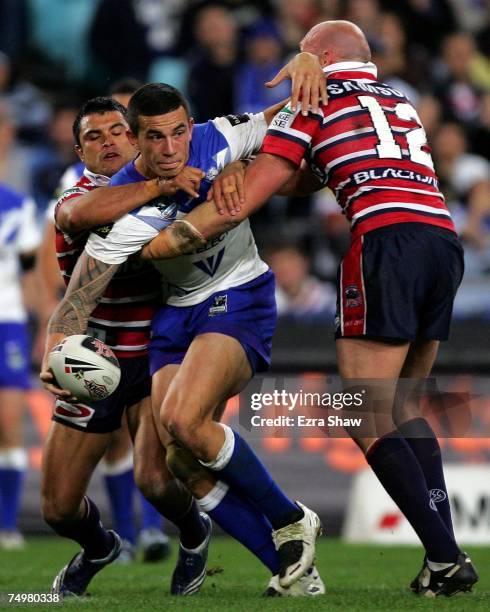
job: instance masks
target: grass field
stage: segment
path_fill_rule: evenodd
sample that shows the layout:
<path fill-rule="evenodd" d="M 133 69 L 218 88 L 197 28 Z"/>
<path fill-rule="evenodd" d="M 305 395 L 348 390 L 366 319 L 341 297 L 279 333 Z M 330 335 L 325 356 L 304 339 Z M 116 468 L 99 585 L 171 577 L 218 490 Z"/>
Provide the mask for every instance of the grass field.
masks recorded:
<path fill-rule="evenodd" d="M 305 599 L 280 598 L 264 599 L 260 597 L 268 580 L 267 571 L 245 550 L 228 538 L 214 538 L 210 551 L 209 566 L 212 573 L 207 579 L 199 595 L 187 598 L 176 598 L 168 595 L 170 575 L 173 567 L 173 558 L 161 564 L 146 564 L 136 562 L 129 566 L 110 566 L 95 577 L 90 587 L 91 597 L 65 603 L 65 608 L 124 612 L 144 610 L 247 612 L 329 610 L 350 611 L 449 610 L 490 611 L 490 548 L 476 548 L 468 550 L 479 571 L 481 579 L 472 594 L 461 594 L 449 599 L 428 600 L 416 597 L 406 587 L 419 568 L 421 559 L 421 551 L 411 548 L 350 545 L 324 538 L 318 544 L 317 565 L 327 586 L 327 594 L 321 598 Z M 76 550 L 75 546 L 60 539 L 50 538 L 32 538 L 23 552 L 0 552 L 0 592 L 47 592 L 55 574 Z M 30 608 L 52 610 L 53 606 L 29 605 Z M 12 608 L 12 604 L 3 604 L 4 608 Z"/>

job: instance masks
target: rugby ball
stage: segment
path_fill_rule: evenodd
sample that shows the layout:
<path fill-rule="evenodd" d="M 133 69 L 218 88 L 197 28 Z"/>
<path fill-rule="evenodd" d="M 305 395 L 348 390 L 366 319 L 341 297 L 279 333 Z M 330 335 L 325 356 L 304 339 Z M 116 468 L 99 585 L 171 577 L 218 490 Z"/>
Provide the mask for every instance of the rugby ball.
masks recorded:
<path fill-rule="evenodd" d="M 78 400 L 94 402 L 105 399 L 115 391 L 120 381 L 121 373 L 119 363 L 113 352 L 105 343 L 98 339 L 87 335 L 73 335 L 67 337 L 59 344 L 54 347 L 50 353 L 48 363 L 55 377 L 58 386 L 71 392 Z"/>

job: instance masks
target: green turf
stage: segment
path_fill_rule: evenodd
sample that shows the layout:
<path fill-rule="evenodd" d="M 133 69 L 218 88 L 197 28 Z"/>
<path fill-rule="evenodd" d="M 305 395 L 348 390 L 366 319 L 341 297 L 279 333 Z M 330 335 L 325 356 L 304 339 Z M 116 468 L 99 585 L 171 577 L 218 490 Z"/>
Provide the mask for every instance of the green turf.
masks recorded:
<path fill-rule="evenodd" d="M 95 578 L 90 586 L 91 598 L 68 602 L 64 605 L 64 609 L 113 611 L 164 610 L 183 612 L 201 611 L 238 612 L 270 611 L 301 612 L 310 610 L 367 611 L 371 610 L 397 612 L 401 610 L 490 610 L 490 548 L 468 548 L 473 560 L 479 570 L 481 579 L 472 594 L 457 595 L 451 599 L 426 600 L 415 596 L 408 591 L 407 584 L 419 569 L 422 553 L 414 548 L 348 545 L 336 540 L 322 538 L 317 549 L 317 566 L 327 586 L 327 596 L 311 599 L 294 599 L 288 598 L 264 599 L 260 597 L 268 581 L 267 572 L 250 554 L 230 539 L 214 538 L 210 551 L 209 568 L 217 572 L 208 577 L 199 595 L 187 598 L 174 598 L 169 596 L 169 578 L 173 565 L 172 560 L 159 564 L 144 564 L 136 562 L 129 566 L 109 566 Z M 47 592 L 55 574 L 77 549 L 59 538 L 34 538 L 29 540 L 27 548 L 20 552 L 0 552 L 0 592 Z M 53 610 L 53 606 L 28 606 L 35 609 Z"/>

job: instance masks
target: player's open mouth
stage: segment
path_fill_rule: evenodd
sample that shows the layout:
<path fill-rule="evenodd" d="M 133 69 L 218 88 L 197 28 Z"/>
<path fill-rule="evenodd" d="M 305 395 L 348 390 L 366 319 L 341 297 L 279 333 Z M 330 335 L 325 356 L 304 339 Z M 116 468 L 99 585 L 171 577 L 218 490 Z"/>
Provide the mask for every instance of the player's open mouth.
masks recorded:
<path fill-rule="evenodd" d="M 120 157 L 120 155 L 116 153 L 109 153 L 104 156 L 104 158 L 105 160 L 110 159 L 112 159 Z"/>

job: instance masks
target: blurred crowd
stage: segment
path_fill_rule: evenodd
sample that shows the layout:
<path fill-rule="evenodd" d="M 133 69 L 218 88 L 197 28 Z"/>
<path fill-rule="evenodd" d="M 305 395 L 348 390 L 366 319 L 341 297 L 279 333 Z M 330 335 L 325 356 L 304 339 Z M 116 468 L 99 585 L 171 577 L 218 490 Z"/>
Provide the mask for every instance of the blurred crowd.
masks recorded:
<path fill-rule="evenodd" d="M 76 161 L 71 129 L 79 104 L 87 98 L 108 93 L 116 80 L 131 77 L 143 82 L 163 81 L 180 88 L 190 99 L 194 118 L 199 122 L 221 115 L 263 109 L 288 96 L 288 82 L 269 90 L 263 86 L 296 51 L 305 32 L 317 22 L 330 19 L 349 19 L 361 27 L 368 37 L 381 79 L 403 91 L 416 107 L 427 132 L 442 188 L 466 249 L 466 277 L 456 304 L 456 317 L 490 316 L 490 4 L 484 0 L 225 0 L 211 3 L 194 0 L 0 0 L 0 181 L 34 198 L 39 224 L 66 168 Z M 276 197 L 252 219 L 260 248 L 277 275 L 279 313 L 286 317 L 321 317 L 330 320 L 335 307 L 334 282 L 337 264 L 349 242 L 349 229 L 330 192 L 326 189 L 309 198 L 288 199 Z"/>

